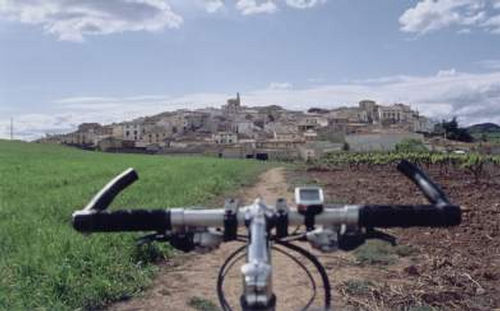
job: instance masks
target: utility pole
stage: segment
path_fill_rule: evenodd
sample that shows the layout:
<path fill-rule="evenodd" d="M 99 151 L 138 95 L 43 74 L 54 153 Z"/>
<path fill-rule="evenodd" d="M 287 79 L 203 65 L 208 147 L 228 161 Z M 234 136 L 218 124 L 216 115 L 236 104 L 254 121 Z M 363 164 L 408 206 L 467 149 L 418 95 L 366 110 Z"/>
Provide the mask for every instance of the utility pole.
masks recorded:
<path fill-rule="evenodd" d="M 13 130 L 14 132 L 13 123 L 13 117 L 11 117 L 10 122 L 10 140 L 13 140 Z"/>

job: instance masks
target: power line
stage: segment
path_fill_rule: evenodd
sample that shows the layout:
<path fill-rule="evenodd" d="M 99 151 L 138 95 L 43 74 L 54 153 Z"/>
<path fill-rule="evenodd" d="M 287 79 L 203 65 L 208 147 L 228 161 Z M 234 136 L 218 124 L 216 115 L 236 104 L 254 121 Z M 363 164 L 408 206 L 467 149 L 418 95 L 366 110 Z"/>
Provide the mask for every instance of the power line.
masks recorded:
<path fill-rule="evenodd" d="M 10 122 L 10 140 L 13 140 L 14 130 L 13 121 L 13 117 L 11 117 Z"/>

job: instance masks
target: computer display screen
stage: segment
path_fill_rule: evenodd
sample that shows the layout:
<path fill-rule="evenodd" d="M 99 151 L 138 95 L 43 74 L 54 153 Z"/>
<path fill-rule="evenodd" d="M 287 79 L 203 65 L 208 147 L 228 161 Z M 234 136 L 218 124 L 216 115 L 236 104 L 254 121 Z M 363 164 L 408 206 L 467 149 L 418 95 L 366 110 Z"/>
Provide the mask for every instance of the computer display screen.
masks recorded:
<path fill-rule="evenodd" d="M 301 189 L 300 192 L 300 199 L 306 201 L 316 201 L 320 200 L 320 193 L 318 190 L 314 189 Z"/>

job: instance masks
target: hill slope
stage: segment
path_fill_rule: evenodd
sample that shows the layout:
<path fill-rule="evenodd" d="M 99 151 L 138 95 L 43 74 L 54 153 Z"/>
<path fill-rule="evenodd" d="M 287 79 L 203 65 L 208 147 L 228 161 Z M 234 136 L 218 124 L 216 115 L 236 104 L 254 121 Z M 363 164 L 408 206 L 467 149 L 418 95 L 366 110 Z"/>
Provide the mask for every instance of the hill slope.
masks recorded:
<path fill-rule="evenodd" d="M 467 128 L 470 134 L 474 134 L 493 133 L 500 133 L 500 126 L 496 124 L 492 123 L 481 123 L 483 124 L 478 124 L 471 126 Z"/>
<path fill-rule="evenodd" d="M 130 207 L 163 208 L 169 206 L 187 206 L 202 203 L 242 184 L 253 180 L 264 166 L 254 161 L 223 160 L 208 158 L 190 158 L 97 153 L 56 146 L 0 141 L 0 310 L 57 310 L 94 309 L 107 303 L 133 295 L 149 284 L 155 268 L 151 262 L 168 253 L 168 248 L 164 246 L 151 246 L 140 249 L 135 246 L 134 240 L 138 234 L 97 234 L 85 237 L 75 232 L 70 225 L 70 217 L 72 212 L 83 207 L 90 198 L 111 178 L 128 167 L 135 167 L 141 179 L 119 196 L 113 204 L 114 208 Z"/>
<path fill-rule="evenodd" d="M 492 123 L 481 123 L 483 124 L 478 124 L 468 127 L 467 130 L 475 139 L 485 141 L 493 142 L 497 143 L 500 142 L 500 126 L 496 124 Z"/>

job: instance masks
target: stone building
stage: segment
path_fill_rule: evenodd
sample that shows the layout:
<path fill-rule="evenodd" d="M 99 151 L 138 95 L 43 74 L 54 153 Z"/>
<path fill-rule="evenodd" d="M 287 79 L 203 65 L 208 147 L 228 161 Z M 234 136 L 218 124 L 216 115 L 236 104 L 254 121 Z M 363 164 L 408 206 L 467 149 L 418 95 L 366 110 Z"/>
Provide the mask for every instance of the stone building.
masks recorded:
<path fill-rule="evenodd" d="M 143 148 L 152 145 L 165 146 L 165 140 L 172 135 L 172 126 L 168 126 L 164 123 L 159 123 L 159 121 L 153 118 L 142 118 L 121 124 L 121 136 L 112 136 L 128 142 L 134 147 Z"/>
<path fill-rule="evenodd" d="M 348 123 L 357 123 L 361 122 L 366 123 L 368 122 L 368 116 L 367 112 L 363 110 L 359 107 L 342 107 L 333 110 L 328 113 L 327 118 L 330 119 L 336 119 L 347 120 Z"/>
<path fill-rule="evenodd" d="M 237 133 L 238 134 L 253 138 L 257 136 L 256 133 L 262 128 L 258 128 L 252 121 L 248 120 L 243 120 L 241 121 L 236 121 L 234 125 L 233 132 Z"/>
<path fill-rule="evenodd" d="M 213 135 L 213 140 L 215 143 L 216 144 L 224 145 L 229 144 L 236 144 L 238 141 L 238 136 L 236 133 L 228 132 L 219 132 Z"/>
<path fill-rule="evenodd" d="M 303 160 L 307 161 L 320 159 L 322 157 L 326 154 L 334 152 L 341 152 L 343 148 L 343 144 L 339 143 L 334 143 L 327 141 L 315 141 L 313 142 L 309 142 L 298 146 L 299 155 Z"/>
<path fill-rule="evenodd" d="M 121 139 L 116 138 L 112 137 L 108 137 L 98 141 L 98 142 L 96 146 L 99 150 L 107 152 L 120 150 L 123 146 L 123 140 Z"/>
<path fill-rule="evenodd" d="M 380 119 L 378 108 L 378 107 L 375 101 L 371 100 L 363 100 L 359 102 L 359 108 L 366 113 L 366 122 L 373 124 L 375 124 L 379 123 Z"/>
<path fill-rule="evenodd" d="M 83 123 L 78 126 L 78 131 L 83 133 L 84 132 L 88 132 L 93 131 L 101 127 L 102 126 L 98 123 Z"/>
<path fill-rule="evenodd" d="M 97 128 L 94 129 L 94 135 L 92 144 L 94 147 L 98 146 L 98 145 L 101 140 L 113 137 L 114 128 L 113 127 L 108 125 L 109 126 L 101 126 Z"/>
<path fill-rule="evenodd" d="M 122 132 L 123 136 L 122 139 L 128 141 L 137 141 L 141 140 L 142 133 L 144 128 L 144 124 L 143 119 L 139 119 L 132 121 L 123 123 L 122 126 Z"/>
<path fill-rule="evenodd" d="M 399 103 L 389 106 L 378 106 L 378 111 L 379 117 L 382 123 L 390 123 L 394 124 L 399 123 L 407 123 L 409 124 L 413 122 L 415 112 L 411 110 L 410 106 Z"/>
<path fill-rule="evenodd" d="M 156 144 L 157 145 L 164 146 L 165 144 L 165 140 L 169 137 L 170 133 L 170 132 L 167 128 L 154 124 L 145 127 L 143 135 L 141 137 L 141 141 L 146 145 Z"/>
<path fill-rule="evenodd" d="M 111 136 L 115 138 L 122 139 L 123 139 L 123 128 L 122 124 L 116 123 L 114 123 L 108 126 L 112 129 L 112 133 Z"/>
<path fill-rule="evenodd" d="M 308 131 L 303 132 L 303 136 L 306 141 L 312 141 L 317 139 L 318 135 L 317 131 L 312 129 L 306 130 Z"/>
<path fill-rule="evenodd" d="M 396 145 L 402 141 L 408 139 L 415 139 L 423 141 L 424 138 L 423 135 L 414 133 L 389 133 L 380 133 L 360 134 L 350 135 L 346 136 L 346 142 L 349 146 L 349 150 L 358 152 L 379 151 L 391 151 L 395 150 Z"/>
<path fill-rule="evenodd" d="M 414 123 L 413 130 L 415 132 L 425 133 L 429 133 L 433 132 L 434 128 L 434 124 L 431 120 L 424 116 L 418 115 L 418 112 L 414 119 Z"/>
<path fill-rule="evenodd" d="M 103 127 L 98 123 L 83 123 L 78 126 L 77 131 L 67 134 L 59 136 L 59 141 L 63 144 L 74 145 L 78 145 L 88 147 L 96 146 L 97 143 L 100 138 L 109 137 L 112 133 L 112 129 L 109 127 Z"/>
<path fill-rule="evenodd" d="M 238 92 L 236 98 L 232 98 L 227 100 L 227 104 L 223 106 L 222 107 L 223 113 L 231 115 L 238 114 L 243 111 L 242 110 L 240 95 Z"/>
<path fill-rule="evenodd" d="M 217 151 L 224 150 L 233 155 L 254 156 L 266 154 L 271 158 L 288 158 L 299 157 L 299 147 L 307 143 L 307 147 L 300 152 L 303 158 L 317 157 L 324 148 L 319 148 L 315 142 L 326 141 L 333 143 L 343 143 L 346 135 L 378 133 L 382 131 L 391 131 L 395 133 L 403 133 L 432 131 L 431 121 L 412 110 L 409 105 L 397 104 L 389 106 L 382 106 L 371 100 L 363 100 L 355 107 L 344 107 L 331 110 L 319 108 L 311 109 L 307 112 L 288 110 L 276 105 L 256 107 L 245 107 L 241 105 L 240 93 L 234 98 L 230 98 L 220 109 L 210 108 L 195 110 L 184 109 L 136 119 L 128 122 L 103 126 L 97 123 L 83 123 L 75 132 L 45 139 L 45 141 L 75 145 L 92 148 L 98 146 L 104 149 L 114 149 L 121 145 L 125 149 L 157 150 L 159 152 L 181 152 L 185 149 Z"/>
<path fill-rule="evenodd" d="M 331 110 L 330 112 L 323 114 L 327 116 L 329 122 L 329 126 L 335 127 L 346 132 L 368 131 L 375 127 L 385 127 L 398 128 L 405 131 L 415 132 L 422 131 L 431 131 L 428 118 L 422 117 L 408 105 L 398 103 L 388 106 L 377 105 L 375 101 L 369 100 L 363 100 L 359 102 L 358 107 L 343 107 Z"/>
<path fill-rule="evenodd" d="M 310 130 L 315 130 L 319 128 L 328 126 L 329 122 L 327 118 L 320 115 L 304 115 L 300 120 L 297 125 L 298 129 L 300 132 L 304 132 Z"/>

